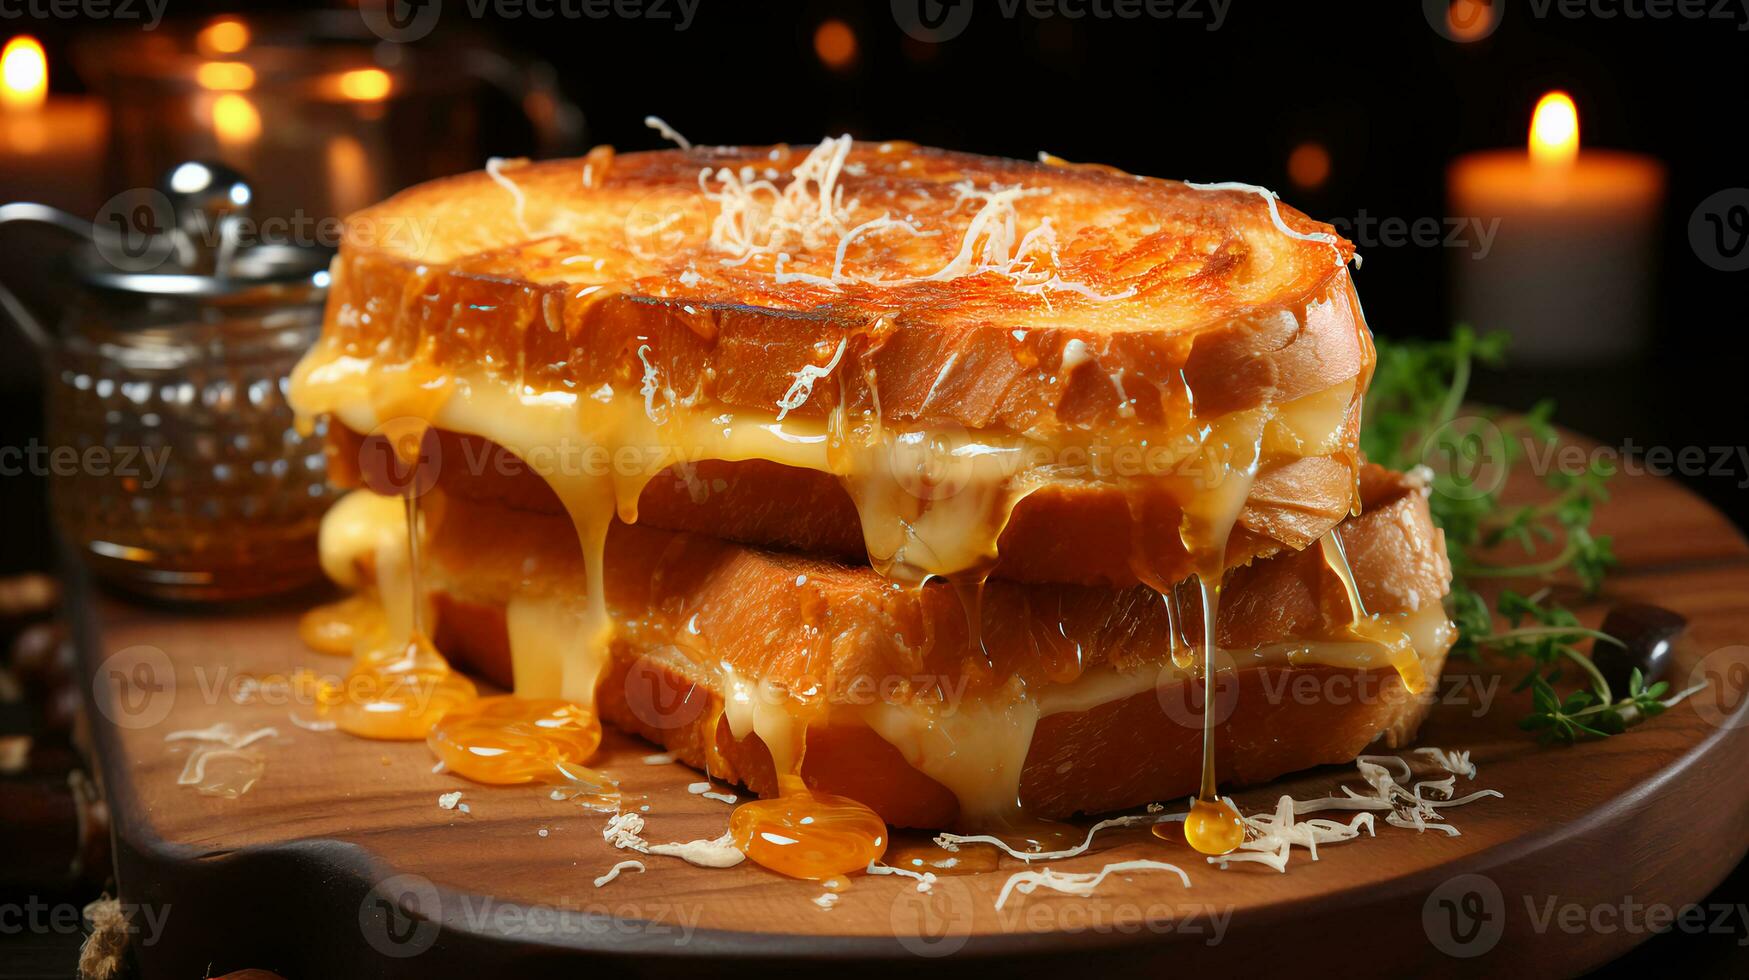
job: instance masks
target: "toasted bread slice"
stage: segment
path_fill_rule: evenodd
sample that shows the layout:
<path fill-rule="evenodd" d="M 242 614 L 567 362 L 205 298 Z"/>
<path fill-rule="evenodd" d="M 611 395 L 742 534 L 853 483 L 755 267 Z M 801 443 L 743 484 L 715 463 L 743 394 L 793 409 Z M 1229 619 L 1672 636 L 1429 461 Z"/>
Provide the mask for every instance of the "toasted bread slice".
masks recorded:
<path fill-rule="evenodd" d="M 291 397 L 305 415 L 331 412 L 362 433 L 409 415 L 533 458 L 568 438 L 643 458 L 603 490 L 536 464 L 587 537 L 605 533 L 602 509 L 680 529 L 709 528 L 755 544 L 847 552 L 843 517 L 765 521 L 745 507 L 677 514 L 678 496 L 646 501 L 648 486 L 676 464 L 771 462 L 840 481 L 857 514 L 864 551 L 885 574 L 1164 585 L 1192 571 L 1177 534 L 1185 508 L 1255 461 L 1263 476 L 1229 565 L 1315 539 L 1348 509 L 1337 501 L 1356 471 L 1359 406 L 1374 356 L 1345 265 L 1353 249 L 1330 230 L 1254 189 L 1209 189 L 1106 171 L 999 160 L 894 143 L 853 144 L 846 138 L 811 147 L 721 148 L 616 155 L 603 147 L 581 160 L 505 166 L 415 187 L 348 220 L 322 340 L 300 368 Z M 771 511 L 805 512 L 827 494 L 818 478 L 766 481 Z M 1160 499 L 1140 500 L 1135 489 L 1158 478 L 1172 484 Z M 1074 544 L 1084 526 L 1096 549 Z"/>
<path fill-rule="evenodd" d="M 776 791 L 770 750 L 805 730 L 800 772 L 814 786 L 862 800 L 897 825 L 937 827 L 998 822 L 1016 794 L 1029 813 L 1046 817 L 1108 810 L 1192 793 L 1197 787 L 1201 714 L 1190 691 L 1199 670 L 1176 667 L 1169 653 L 1201 630 L 1194 604 L 1183 605 L 1177 623 L 1153 591 L 991 582 L 982 595 L 981 644 L 972 640 L 966 610 L 946 584 L 901 590 L 866 568 L 755 549 L 708 537 L 619 524 L 608 538 L 608 600 L 617 627 L 609 658 L 594 692 L 604 719 L 663 744 L 691 765 L 765 795 Z M 1412 733 L 1422 708 L 1372 645 L 1342 639 L 1350 614 L 1343 586 L 1315 550 L 1277 556 L 1227 573 L 1219 623 L 1220 645 L 1231 656 L 1231 716 L 1220 728 L 1220 771 L 1234 783 L 1258 782 L 1310 765 L 1347 761 L 1382 733 L 1395 745 Z M 520 693 L 545 694 L 527 649 L 513 667 L 507 609 L 520 602 L 537 614 L 537 640 L 565 623 L 540 613 L 543 594 L 561 609 L 583 587 L 582 559 L 564 519 L 446 495 L 440 490 L 427 498 L 426 577 L 436 603 L 438 646 L 460 663 Z M 1452 635 L 1440 604 L 1451 574 L 1419 485 L 1372 468 L 1362 482 L 1367 511 L 1338 528 L 1367 608 L 1407 624 L 1425 675 L 1435 680 Z"/>
<path fill-rule="evenodd" d="M 705 534 L 731 541 L 810 554 L 849 563 L 867 563 L 864 533 L 856 506 L 837 479 L 817 471 L 755 459 L 736 461 L 706 460 L 668 468 L 645 486 L 636 503 L 638 525 Z M 1134 519 L 1124 495 L 1114 487 L 1091 482 L 1061 482 L 1043 486 L 1018 503 L 998 540 L 1000 558 L 993 571 L 998 579 L 1127 587 L 1138 583 L 1130 558 Z M 1238 567 L 1256 558 L 1306 547 L 1348 515 L 1355 492 L 1355 475 L 1347 461 L 1326 455 L 1280 461 L 1258 475 L 1227 545 L 1226 567 Z M 450 496 L 548 516 L 565 515 L 564 507 L 549 485 L 506 449 L 476 437 L 439 432 L 435 452 L 435 482 Z M 359 461 L 379 450 L 343 424 L 329 429 L 329 478 L 340 486 L 360 486 Z M 1174 580 L 1191 572 L 1181 541 L 1168 536 L 1157 564 L 1175 569 Z"/>

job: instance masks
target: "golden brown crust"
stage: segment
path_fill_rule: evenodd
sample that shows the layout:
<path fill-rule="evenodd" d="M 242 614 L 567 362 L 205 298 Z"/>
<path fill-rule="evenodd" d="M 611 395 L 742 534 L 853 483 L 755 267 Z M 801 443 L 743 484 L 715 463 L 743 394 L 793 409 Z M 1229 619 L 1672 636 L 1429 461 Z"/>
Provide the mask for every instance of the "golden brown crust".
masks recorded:
<path fill-rule="evenodd" d="M 741 264 L 706 241 L 721 207 L 698 190 L 702 168 L 776 167 L 781 185 L 805 148 L 722 148 L 621 155 L 584 187 L 580 160 L 514 166 L 498 175 L 468 174 L 415 187 L 350 218 L 331 293 L 326 337 L 350 353 L 392 361 L 414 353 L 441 365 L 487 365 L 510 380 L 546 388 L 638 384 L 646 359 L 667 389 L 702 404 L 775 411 L 803 367 L 827 364 L 844 344 L 841 366 L 795 413 L 823 417 L 837 404 L 877 413 L 887 423 L 1040 433 L 1180 424 L 1193 401 L 1203 419 L 1328 388 L 1369 372 L 1373 354 L 1345 265 L 1352 248 L 1325 226 L 1281 204 L 1282 220 L 1299 234 L 1331 235 L 1331 243 L 1290 238 L 1275 225 L 1260 194 L 1196 190 L 1177 182 L 1003 160 L 894 144 L 857 144 L 841 179 L 850 225 L 889 213 L 913 216 L 928 233 L 855 237 L 857 269 L 895 279 L 939 268 L 955 251 L 978 208 L 954 189 L 959 182 L 1049 190 L 1014 203 L 1024 230 L 1048 218 L 1061 239 L 1055 264 L 1061 279 L 1114 300 L 1096 300 L 1068 288 L 1027 294 L 996 272 L 901 285 L 778 283 L 774 256 L 758 255 Z M 809 247 L 795 241 L 788 269 L 832 269 L 840 231 Z M 651 217 L 662 230 L 652 244 L 639 231 Z M 1063 369 L 1071 341 L 1083 347 Z"/>
<path fill-rule="evenodd" d="M 598 702 L 606 721 L 664 744 L 689 763 L 762 793 L 773 789 L 769 755 L 756 739 L 735 740 L 720 721 L 719 662 L 755 681 L 846 692 L 861 677 L 906 696 L 908 677 L 969 678 L 975 691 L 1017 672 L 1039 687 L 1064 682 L 1103 663 L 1131 670 L 1161 664 L 1172 643 L 1160 600 L 1149 591 L 994 583 L 984 592 L 984 641 L 990 664 L 968 649 L 964 612 L 947 586 L 895 590 L 870 570 L 809 558 L 763 552 L 700 536 L 621 525 L 609 538 L 609 601 L 622 625 Z M 1020 790 L 1030 810 L 1045 817 L 1107 810 L 1190 793 L 1196 785 L 1199 734 L 1161 705 L 1191 702 L 1178 681 L 1086 711 L 1048 715 L 1039 724 Z M 1399 741 L 1417 725 L 1425 704 L 1408 696 L 1393 671 L 1270 666 L 1239 668 L 1235 712 L 1221 733 L 1222 770 L 1236 783 L 1260 782 L 1305 766 L 1347 761 L 1382 733 Z M 580 580 L 574 546 L 563 546 L 563 519 L 509 511 L 495 505 L 438 496 L 428 554 L 438 609 L 438 645 L 460 662 L 502 684 L 511 682 L 502 603 L 519 580 L 572 591 Z M 1450 582 L 1442 543 L 1416 483 L 1369 469 L 1364 485 L 1369 509 L 1340 527 L 1362 596 L 1376 612 L 1408 612 L 1438 602 Z M 1228 574 L 1220 625 L 1222 648 L 1244 650 L 1292 639 L 1327 636 L 1350 615 L 1342 586 L 1313 551 L 1266 559 Z M 803 775 L 817 786 L 863 799 L 898 826 L 950 826 L 958 812 L 953 795 L 906 764 L 895 749 L 869 731 L 834 714 L 823 732 L 811 735 Z M 652 717 L 648 699 L 632 704 L 627 693 L 664 685 L 673 704 Z M 1428 676 L 1437 678 L 1444 650 L 1423 657 Z M 1200 630 L 1194 604 L 1185 604 L 1184 631 Z M 671 624 L 689 624 L 678 648 Z"/>

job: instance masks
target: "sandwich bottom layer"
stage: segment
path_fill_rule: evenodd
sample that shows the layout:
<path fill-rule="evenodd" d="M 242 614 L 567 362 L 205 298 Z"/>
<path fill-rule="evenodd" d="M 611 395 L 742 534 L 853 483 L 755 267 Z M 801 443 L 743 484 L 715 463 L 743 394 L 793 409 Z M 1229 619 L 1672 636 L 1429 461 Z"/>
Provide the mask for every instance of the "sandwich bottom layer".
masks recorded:
<path fill-rule="evenodd" d="M 456 664 L 530 698 L 575 694 L 579 671 L 603 721 L 657 743 L 689 765 L 763 796 L 777 795 L 779 774 L 797 772 L 814 789 L 856 799 L 900 827 L 988 829 L 1185 797 L 1197 792 L 1202 757 L 1202 695 L 1201 618 L 1194 588 L 1164 598 L 1149 590 L 991 582 L 981 589 L 899 588 L 865 567 L 761 550 L 700 535 L 615 524 L 605 549 L 611 640 L 589 644 L 580 550 L 569 521 L 434 492 L 425 497 L 420 567 L 438 648 Z M 1366 610 L 1403 640 L 1395 646 L 1358 638 L 1346 585 L 1318 547 L 1229 570 L 1222 585 L 1214 694 L 1217 769 L 1227 785 L 1255 784 L 1309 766 L 1348 762 L 1377 740 L 1394 749 L 1413 738 L 1455 633 L 1440 604 L 1451 576 L 1421 488 L 1404 476 L 1369 467 L 1361 478 L 1364 512 L 1336 529 Z M 329 568 L 355 561 L 393 588 L 388 548 L 345 547 L 384 538 L 343 527 L 365 507 L 323 529 Z"/>

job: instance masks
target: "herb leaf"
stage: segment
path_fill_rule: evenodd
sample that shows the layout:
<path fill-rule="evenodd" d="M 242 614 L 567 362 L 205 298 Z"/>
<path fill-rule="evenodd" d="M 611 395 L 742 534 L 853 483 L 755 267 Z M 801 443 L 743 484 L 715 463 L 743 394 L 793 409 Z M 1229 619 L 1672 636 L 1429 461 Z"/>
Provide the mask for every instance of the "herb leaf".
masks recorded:
<path fill-rule="evenodd" d="M 1460 632 L 1452 653 L 1478 659 L 1485 653 L 1523 663 L 1526 669 L 1515 690 L 1531 690 L 1534 711 L 1519 723 L 1546 742 L 1570 743 L 1582 738 L 1606 737 L 1667 709 L 1676 699 L 1666 700 L 1667 683 L 1645 686 L 1637 670 L 1624 697 L 1617 694 L 1577 644 L 1621 641 L 1580 625 L 1575 615 L 1548 597 L 1548 588 L 1529 594 L 1501 588 L 1493 610 L 1473 583 L 1493 579 L 1551 579 L 1561 572 L 1571 576 L 1587 595 L 1594 595 L 1616 561 L 1609 537 L 1591 533 L 1596 505 L 1608 499 L 1609 466 L 1595 462 L 1580 474 L 1553 470 L 1542 476 L 1550 497 L 1537 503 L 1509 506 L 1500 499 L 1510 473 L 1532 447 L 1554 460 L 1561 437 L 1552 423 L 1554 404 L 1546 400 L 1519 417 L 1463 404 L 1475 366 L 1502 364 L 1509 338 L 1502 332 L 1481 335 L 1460 325 L 1446 342 L 1378 342 L 1378 365 L 1365 399 L 1361 446 L 1368 459 L 1401 471 L 1424 465 L 1431 471 L 1430 512 L 1444 532 L 1454 577 L 1446 608 Z M 1567 668 L 1576 668 L 1583 684 L 1564 697 L 1555 689 Z M 1515 547 L 1527 557 L 1520 563 L 1499 563 L 1498 554 Z M 1509 628 L 1495 629 L 1496 617 Z M 1551 555 L 1536 557 L 1558 543 Z"/>

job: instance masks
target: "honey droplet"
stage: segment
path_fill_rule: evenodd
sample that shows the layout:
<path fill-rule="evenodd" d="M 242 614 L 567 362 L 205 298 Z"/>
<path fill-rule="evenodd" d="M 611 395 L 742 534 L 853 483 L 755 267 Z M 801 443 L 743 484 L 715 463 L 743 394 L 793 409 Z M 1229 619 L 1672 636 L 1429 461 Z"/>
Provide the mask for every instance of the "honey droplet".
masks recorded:
<path fill-rule="evenodd" d="M 784 779 L 782 796 L 751 801 L 738 807 L 731 817 L 730 832 L 737 847 L 754 862 L 786 876 L 808 880 L 822 880 L 866 869 L 868 865 L 884 856 L 889 838 L 884 820 L 862 803 L 844 797 L 811 791 L 796 780 Z"/>
<path fill-rule="evenodd" d="M 1207 800 L 1199 798 L 1193 801 L 1191 809 L 1184 822 L 1183 833 L 1184 840 L 1200 853 L 1213 856 L 1227 854 L 1237 849 L 1245 837 L 1245 826 L 1239 813 L 1226 800 Z M 1165 840 L 1170 832 L 1168 824 L 1155 824 L 1154 833 Z"/>
<path fill-rule="evenodd" d="M 418 634 L 402 648 L 366 651 L 343 680 L 326 686 L 318 698 L 322 712 L 331 716 L 341 730 L 361 737 L 386 740 L 416 740 L 425 738 L 436 722 L 457 707 L 477 699 L 477 687 L 465 676 L 453 670 L 423 635 Z"/>
<path fill-rule="evenodd" d="M 600 745 L 603 730 L 592 712 L 571 702 L 547 699 L 522 699 L 508 695 L 483 698 L 450 710 L 431 729 L 426 741 L 448 770 L 476 782 L 501 785 L 565 779 L 559 765 L 575 766 L 588 759 Z"/>

